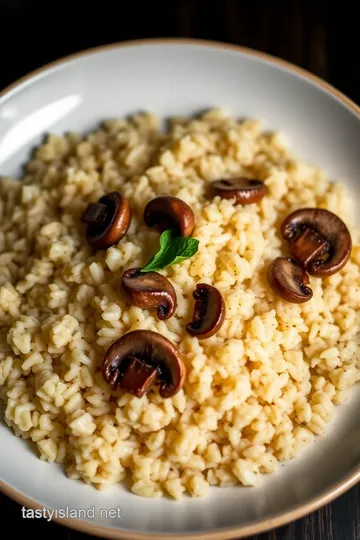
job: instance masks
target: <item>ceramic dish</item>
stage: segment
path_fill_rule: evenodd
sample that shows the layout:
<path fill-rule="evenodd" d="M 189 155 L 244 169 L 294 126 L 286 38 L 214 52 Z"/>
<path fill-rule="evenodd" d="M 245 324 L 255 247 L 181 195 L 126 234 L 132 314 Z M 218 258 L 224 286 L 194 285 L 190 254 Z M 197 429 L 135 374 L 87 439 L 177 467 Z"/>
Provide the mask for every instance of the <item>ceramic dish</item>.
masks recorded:
<path fill-rule="evenodd" d="M 94 128 L 104 119 L 124 116 L 140 110 L 149 110 L 162 117 L 193 114 L 208 108 L 224 106 L 235 116 L 261 119 L 267 128 L 285 133 L 297 155 L 323 169 L 349 187 L 355 205 L 360 198 L 358 141 L 360 137 L 360 111 L 356 105 L 324 82 L 293 66 L 262 54 L 228 45 L 187 40 L 149 40 L 108 46 L 66 58 L 32 74 L 4 91 L 0 98 L 0 175 L 18 175 L 33 146 L 38 144 L 46 132 L 86 131 Z M 180 503 L 166 498 L 148 499 L 137 497 L 119 484 L 101 493 L 86 484 L 68 480 L 60 466 L 42 462 L 24 441 L 13 436 L 4 423 L 0 423 L 0 490 L 24 505 L 38 509 L 47 507 L 70 517 L 60 521 L 70 527 L 105 537 L 139 540 L 147 538 L 221 538 L 243 537 L 279 526 L 313 511 L 341 494 L 360 479 L 360 426 L 358 420 L 360 400 L 359 389 L 355 388 L 348 402 L 338 407 L 325 435 L 306 448 L 299 456 L 262 481 L 260 487 L 215 489 L 204 499 L 184 498 Z M 81 508 L 80 519 L 72 518 Z"/>

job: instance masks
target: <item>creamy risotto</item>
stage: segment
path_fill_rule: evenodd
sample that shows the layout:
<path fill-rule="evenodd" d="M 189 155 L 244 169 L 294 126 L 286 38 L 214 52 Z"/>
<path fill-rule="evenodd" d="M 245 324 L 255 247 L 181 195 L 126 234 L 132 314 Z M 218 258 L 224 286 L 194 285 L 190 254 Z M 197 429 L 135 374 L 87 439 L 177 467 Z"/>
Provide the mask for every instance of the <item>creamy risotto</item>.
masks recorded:
<path fill-rule="evenodd" d="M 164 132 L 150 113 L 104 123 L 101 129 L 85 135 L 50 136 L 35 152 L 21 180 L 3 178 L 0 184 L 0 396 L 4 402 L 5 419 L 16 435 L 32 442 L 41 460 L 62 463 L 67 475 L 103 489 L 130 476 L 133 493 L 151 498 L 167 494 L 179 500 L 185 493 L 195 497 L 207 495 L 209 486 L 256 485 L 282 462 L 295 457 L 302 448 L 324 432 L 336 405 L 346 399 L 348 389 L 360 379 L 359 348 L 360 264 L 360 234 L 352 225 L 347 194 L 342 184 L 330 183 L 325 172 L 294 158 L 281 135 L 264 132 L 259 121 L 232 119 L 225 110 L 212 110 L 197 118 L 173 118 Z M 288 255 L 278 228 L 291 211 L 305 207 L 325 208 L 342 218 L 350 230 L 352 241 L 351 257 L 342 269 L 330 277 L 309 277 L 313 298 L 301 304 L 284 301 L 268 284 L 267 269 L 273 259 Z M 122 274 L 133 267 L 143 268 L 159 247 L 159 232 L 143 223 L 144 207 L 159 195 L 174 195 L 191 207 L 196 221 L 192 237 L 198 241 L 198 251 L 191 257 L 159 271 L 174 287 L 178 304 L 171 317 L 161 321 L 156 313 L 133 305 L 120 286 Z M 104 356 L 116 339 L 133 330 L 151 330 L 166 338 L 181 351 L 186 370 L 184 385 L 172 397 L 164 398 L 155 384 L 140 398 L 117 387 L 114 391 L 101 373 Z M 106 249 L 94 250 L 86 238 L 86 225 L 80 220 L 89 203 L 117 190 L 128 200 L 133 215 L 125 237 Z M 211 285 L 220 292 L 227 310 L 218 332 L 204 340 L 186 331 L 194 312 L 193 292 L 199 283 Z M 268 192 L 256 203 L 244 205 L 208 192 L 211 181 L 242 175 L 263 181 Z"/>

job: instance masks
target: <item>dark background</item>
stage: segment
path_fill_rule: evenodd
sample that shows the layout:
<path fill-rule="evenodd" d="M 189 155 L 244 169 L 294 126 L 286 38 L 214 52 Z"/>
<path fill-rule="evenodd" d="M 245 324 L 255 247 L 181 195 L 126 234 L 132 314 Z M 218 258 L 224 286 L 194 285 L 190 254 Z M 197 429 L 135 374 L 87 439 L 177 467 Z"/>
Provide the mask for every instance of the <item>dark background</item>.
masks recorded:
<path fill-rule="evenodd" d="M 28 72 L 65 55 L 102 44 L 131 39 L 155 37 L 190 37 L 222 41 L 246 46 L 273 54 L 303 67 L 328 81 L 356 102 L 360 104 L 360 64 L 359 60 L 360 18 L 359 0 L 322 0 L 152 0 L 100 0 L 94 2 L 79 0 L 38 1 L 34 0 L 0 0 L 0 90 Z M 256 536 L 250 540 L 360 540 L 360 488 L 357 486 L 330 505 L 303 519 L 272 532 Z M 0 506 L 1 528 L 9 526 L 13 535 L 24 534 L 57 540 L 83 540 L 90 537 L 42 520 L 22 520 L 21 507 L 0 494 Z"/>

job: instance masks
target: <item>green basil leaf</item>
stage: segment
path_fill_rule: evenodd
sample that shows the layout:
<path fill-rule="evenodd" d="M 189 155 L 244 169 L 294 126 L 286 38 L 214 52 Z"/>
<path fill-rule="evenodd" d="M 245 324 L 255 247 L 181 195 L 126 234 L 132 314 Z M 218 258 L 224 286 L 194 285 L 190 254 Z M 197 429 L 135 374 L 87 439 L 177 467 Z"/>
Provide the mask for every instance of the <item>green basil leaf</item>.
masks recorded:
<path fill-rule="evenodd" d="M 160 239 L 160 248 L 164 250 L 168 248 L 176 237 L 177 237 L 177 233 L 176 229 L 168 229 L 170 230 L 166 230 L 161 234 Z"/>
<path fill-rule="evenodd" d="M 193 256 L 198 250 L 199 241 L 193 238 L 185 237 L 177 237 L 175 228 L 163 232 L 160 237 L 160 249 L 150 260 L 145 267 L 141 269 L 141 272 L 145 272 L 156 271 L 181 262 Z"/>
<path fill-rule="evenodd" d="M 175 240 L 176 246 L 177 247 L 175 259 L 172 262 L 172 264 L 176 264 L 181 262 L 193 256 L 198 250 L 199 241 L 197 239 L 185 237 L 180 237 Z"/>
<path fill-rule="evenodd" d="M 154 255 L 143 269 L 141 269 L 141 272 L 145 272 L 156 271 L 165 267 L 164 263 L 168 258 L 168 252 L 171 246 L 173 241 L 176 237 L 176 229 L 170 229 L 163 232 L 160 237 L 160 250 Z"/>

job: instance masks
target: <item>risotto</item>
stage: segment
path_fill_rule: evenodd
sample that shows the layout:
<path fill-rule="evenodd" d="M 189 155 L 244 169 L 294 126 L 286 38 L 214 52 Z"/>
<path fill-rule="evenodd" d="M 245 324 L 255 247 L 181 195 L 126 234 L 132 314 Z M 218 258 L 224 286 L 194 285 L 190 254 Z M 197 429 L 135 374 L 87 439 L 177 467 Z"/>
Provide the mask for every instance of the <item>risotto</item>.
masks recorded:
<path fill-rule="evenodd" d="M 70 479 L 80 479 L 101 489 L 130 477 L 133 493 L 148 497 L 167 495 L 179 500 L 184 493 L 195 497 L 207 495 L 209 486 L 257 485 L 264 474 L 274 473 L 279 463 L 293 458 L 327 427 L 335 405 L 346 399 L 348 389 L 360 379 L 359 347 L 360 301 L 360 233 L 352 226 L 348 196 L 342 184 L 330 183 L 325 172 L 295 159 L 280 134 L 265 132 L 257 120 L 238 121 L 223 110 L 211 110 L 197 118 L 172 118 L 164 131 L 153 114 L 139 114 L 131 118 L 107 121 L 100 129 L 89 134 L 50 135 L 27 164 L 22 180 L 2 178 L 0 185 L 0 396 L 4 402 L 5 419 L 16 435 L 33 442 L 40 459 L 61 463 Z M 289 213 L 304 207 L 325 208 L 342 218 L 351 232 L 352 248 L 350 259 L 340 271 L 328 278 L 310 277 L 312 299 L 302 304 L 285 302 L 268 284 L 267 269 L 272 260 L 287 253 L 278 228 Z M 161 321 L 154 312 L 132 305 L 119 284 L 125 270 L 144 267 L 159 247 L 159 233 L 145 224 L 142 216 L 147 202 L 160 195 L 176 196 L 189 205 L 195 215 L 193 238 L 199 241 L 196 255 L 158 271 L 172 283 L 178 302 L 172 317 Z M 164 399 L 155 385 L 142 398 L 109 386 L 101 373 L 104 356 L 111 345 L 123 335 L 134 330 L 150 330 L 163 335 L 181 351 L 186 369 L 185 383 L 175 395 Z M 132 218 L 126 235 L 116 244 L 96 252 L 86 240 L 86 226 L 80 220 L 88 204 L 117 189 L 130 203 Z M 218 332 L 202 341 L 185 330 L 194 312 L 193 292 L 199 283 L 211 285 L 220 292 L 227 310 Z M 238 175 L 261 179 L 268 191 L 256 204 L 236 205 L 232 200 L 208 194 L 211 181 Z"/>

